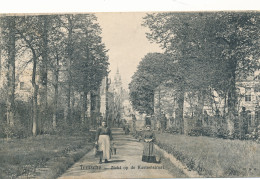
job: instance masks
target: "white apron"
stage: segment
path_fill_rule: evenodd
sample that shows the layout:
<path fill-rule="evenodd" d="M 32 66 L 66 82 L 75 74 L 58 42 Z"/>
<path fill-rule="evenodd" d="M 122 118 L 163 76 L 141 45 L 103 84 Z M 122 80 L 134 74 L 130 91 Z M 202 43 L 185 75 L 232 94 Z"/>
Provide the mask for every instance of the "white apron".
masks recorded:
<path fill-rule="evenodd" d="M 99 135 L 98 144 L 99 147 L 98 148 L 99 151 L 103 151 L 103 159 L 109 159 L 111 158 L 110 151 L 110 137 L 107 135 Z"/>

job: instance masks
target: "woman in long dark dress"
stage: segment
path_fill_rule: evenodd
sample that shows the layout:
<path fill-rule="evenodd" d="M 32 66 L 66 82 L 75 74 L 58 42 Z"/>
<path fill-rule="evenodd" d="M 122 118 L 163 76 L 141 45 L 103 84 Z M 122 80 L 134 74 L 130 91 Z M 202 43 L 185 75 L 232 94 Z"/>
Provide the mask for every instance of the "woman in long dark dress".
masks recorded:
<path fill-rule="evenodd" d="M 149 125 L 147 125 L 145 130 L 143 132 L 144 147 L 143 152 L 142 161 L 152 163 L 157 163 L 156 158 L 154 154 L 154 146 L 155 136 L 152 130 L 151 131 L 151 126 Z"/>
<path fill-rule="evenodd" d="M 102 159 L 106 160 L 104 161 L 106 164 L 111 157 L 110 148 L 111 145 L 110 142 L 112 139 L 112 135 L 111 130 L 107 125 L 106 121 L 102 121 L 102 126 L 97 129 L 96 138 L 96 142 L 98 146 L 98 151 L 103 153 L 104 154 L 100 155 L 100 159 L 99 163 L 102 163 Z"/>

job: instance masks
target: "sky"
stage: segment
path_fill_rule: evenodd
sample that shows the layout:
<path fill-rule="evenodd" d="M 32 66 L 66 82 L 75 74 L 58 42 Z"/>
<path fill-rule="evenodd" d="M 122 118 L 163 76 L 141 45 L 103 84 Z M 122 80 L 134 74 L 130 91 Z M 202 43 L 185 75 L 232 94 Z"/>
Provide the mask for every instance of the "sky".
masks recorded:
<path fill-rule="evenodd" d="M 108 53 L 110 65 L 109 68 L 110 72 L 110 76 L 113 80 L 115 74 L 118 66 L 119 71 L 121 75 L 123 84 L 123 88 L 127 89 L 133 75 L 136 70 L 138 65 L 141 60 L 147 53 L 152 52 L 163 52 L 159 45 L 154 43 L 150 43 L 146 37 L 145 33 L 149 31 L 149 29 L 145 27 L 141 26 L 144 17 L 147 13 L 140 13 L 126 12 L 122 13 L 118 12 L 116 13 L 96 13 L 97 18 L 100 25 L 102 29 L 102 37 L 103 41 L 108 49 L 109 49 Z"/>

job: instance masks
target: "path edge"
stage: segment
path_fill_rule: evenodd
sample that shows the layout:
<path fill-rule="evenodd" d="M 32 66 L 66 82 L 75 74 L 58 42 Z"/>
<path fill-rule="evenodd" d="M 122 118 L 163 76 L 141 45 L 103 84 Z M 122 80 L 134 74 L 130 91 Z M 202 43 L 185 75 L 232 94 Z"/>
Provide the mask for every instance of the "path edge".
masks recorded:
<path fill-rule="evenodd" d="M 191 178 L 204 178 L 203 176 L 198 174 L 198 172 L 194 171 L 188 170 L 186 166 L 184 165 L 172 155 L 167 152 L 163 149 L 158 146 L 159 145 L 154 144 L 156 150 L 157 150 L 163 154 L 163 157 L 168 158 L 172 164 L 184 172 L 184 174 Z"/>

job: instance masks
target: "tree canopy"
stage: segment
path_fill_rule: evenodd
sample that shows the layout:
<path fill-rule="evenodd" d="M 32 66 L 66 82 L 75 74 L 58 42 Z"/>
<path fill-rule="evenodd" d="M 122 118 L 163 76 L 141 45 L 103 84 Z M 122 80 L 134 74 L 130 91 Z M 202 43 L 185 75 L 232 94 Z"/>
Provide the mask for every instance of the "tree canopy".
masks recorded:
<path fill-rule="evenodd" d="M 164 80 L 168 79 L 169 76 L 175 77 L 176 75 L 174 72 L 174 68 L 177 68 L 177 66 L 174 66 L 173 62 L 168 55 L 159 53 L 148 53 L 142 60 L 139 64 L 130 84 L 129 83 L 130 95 L 130 99 L 135 110 L 139 111 L 141 113 L 153 114 L 154 107 L 153 104 L 154 96 L 154 92 L 155 88 L 159 86 Z"/>
<path fill-rule="evenodd" d="M 180 73 L 185 83 L 183 84 L 187 90 L 201 90 L 210 87 L 215 89 L 224 91 L 228 93 L 229 107 L 230 111 L 233 110 L 236 104 L 236 89 L 235 84 L 241 75 L 245 76 L 258 68 L 259 50 L 259 25 L 260 19 L 259 12 L 211 12 L 206 13 L 156 13 L 148 14 L 144 19 L 143 25 L 148 27 L 151 31 L 146 35 L 150 41 L 158 43 L 166 52 L 175 56 L 174 59 L 178 61 Z"/>

